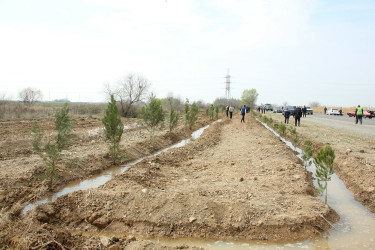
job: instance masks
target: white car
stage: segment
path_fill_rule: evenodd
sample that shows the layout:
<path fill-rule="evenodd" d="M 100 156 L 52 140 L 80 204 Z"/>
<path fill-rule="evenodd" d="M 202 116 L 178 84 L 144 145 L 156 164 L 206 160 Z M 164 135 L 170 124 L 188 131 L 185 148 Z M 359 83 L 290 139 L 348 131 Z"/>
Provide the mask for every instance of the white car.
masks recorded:
<path fill-rule="evenodd" d="M 340 111 L 338 109 L 334 109 L 330 108 L 332 109 L 327 110 L 326 114 L 329 115 L 340 115 Z"/>

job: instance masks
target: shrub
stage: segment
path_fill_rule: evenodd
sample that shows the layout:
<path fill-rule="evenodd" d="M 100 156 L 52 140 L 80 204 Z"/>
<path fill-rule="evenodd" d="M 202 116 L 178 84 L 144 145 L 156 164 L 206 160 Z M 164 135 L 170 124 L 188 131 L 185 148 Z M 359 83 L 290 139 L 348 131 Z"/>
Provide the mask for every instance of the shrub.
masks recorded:
<path fill-rule="evenodd" d="M 308 165 L 309 166 L 311 165 L 311 161 L 310 160 L 312 156 L 312 148 L 311 150 L 312 142 L 310 140 L 306 140 L 304 143 L 305 147 L 303 153 L 302 160 L 303 158 L 304 162 L 305 169 L 306 169 Z"/>
<path fill-rule="evenodd" d="M 149 100 L 149 103 L 142 107 L 141 116 L 143 119 L 143 123 L 146 127 L 150 134 L 152 141 L 153 141 L 154 132 L 155 130 L 158 126 L 163 127 L 165 118 L 162 106 L 162 101 L 153 96 L 151 96 Z"/>
<path fill-rule="evenodd" d="M 68 145 L 71 138 L 71 134 L 70 133 L 73 127 L 73 123 L 69 116 L 69 110 L 66 105 L 61 109 L 56 111 L 55 116 L 55 128 L 57 131 L 56 139 L 53 143 L 50 139 L 42 146 L 42 141 L 44 133 L 38 123 L 34 123 L 32 127 L 32 137 L 33 139 L 31 143 L 32 149 L 39 154 L 47 166 L 45 173 L 47 178 L 49 179 L 49 190 L 53 189 L 54 180 L 58 177 L 57 167 L 62 158 L 62 151 L 68 148 Z"/>
<path fill-rule="evenodd" d="M 325 203 L 327 203 L 328 181 L 330 181 L 331 177 L 334 172 L 333 167 L 335 156 L 334 150 L 328 145 L 323 148 L 320 148 L 317 154 L 314 158 L 316 165 L 316 174 L 318 185 L 317 191 L 321 194 L 325 193 Z"/>
<path fill-rule="evenodd" d="M 267 116 L 265 114 L 263 117 L 263 122 L 267 124 L 269 123 L 269 120 Z"/>
<path fill-rule="evenodd" d="M 297 132 L 295 128 L 296 127 L 290 126 L 289 129 L 291 136 L 292 143 L 296 148 L 299 144 L 299 140 Z"/>
<path fill-rule="evenodd" d="M 168 123 L 169 121 L 169 132 L 172 132 L 174 128 L 176 128 L 178 124 L 179 114 L 179 113 L 175 111 L 173 107 L 170 108 Z"/>
<path fill-rule="evenodd" d="M 185 103 L 184 114 L 185 121 L 185 125 L 189 127 L 189 129 L 193 129 L 192 128 L 195 124 L 197 120 L 197 116 L 199 112 L 199 106 L 194 103 L 193 103 L 190 108 L 188 98 Z"/>
<path fill-rule="evenodd" d="M 278 132 L 281 137 L 285 137 L 286 133 L 286 125 L 284 123 L 280 122 L 278 126 Z"/>
<path fill-rule="evenodd" d="M 120 156 L 120 146 L 119 146 L 124 127 L 119 114 L 115 99 L 113 95 L 111 95 L 111 100 L 108 104 L 105 114 L 104 118 L 102 120 L 104 127 L 104 131 L 106 139 L 108 143 L 109 152 L 114 164 L 119 160 L 125 156 Z"/>
<path fill-rule="evenodd" d="M 215 118 L 218 119 L 219 110 L 219 106 L 215 106 Z M 225 111 L 225 106 L 224 109 Z"/>

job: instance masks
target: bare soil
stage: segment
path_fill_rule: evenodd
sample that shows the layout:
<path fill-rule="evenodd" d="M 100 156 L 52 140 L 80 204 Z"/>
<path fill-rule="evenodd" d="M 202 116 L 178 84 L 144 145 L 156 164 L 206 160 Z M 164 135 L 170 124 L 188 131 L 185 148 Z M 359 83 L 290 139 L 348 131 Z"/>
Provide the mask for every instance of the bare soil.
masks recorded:
<path fill-rule="evenodd" d="M 299 134 L 302 150 L 304 141 L 308 139 L 312 141 L 316 150 L 325 145 L 330 145 L 334 148 L 336 157 L 334 165 L 334 170 L 350 191 L 354 193 L 355 199 L 367 207 L 371 212 L 375 213 L 375 136 L 370 133 L 365 135 L 359 132 L 355 132 L 352 128 L 347 128 L 341 125 L 340 121 L 319 119 L 319 121 L 315 121 L 315 116 L 306 118 L 301 118 L 301 127 L 297 127 L 297 133 Z M 267 113 L 266 115 L 271 117 L 278 122 L 283 122 L 285 118 L 280 114 Z M 362 130 L 362 126 L 354 124 L 354 119 L 352 119 L 352 126 Z M 294 117 L 290 118 L 291 125 L 287 126 L 294 126 Z M 323 125 L 322 121 L 327 121 Z"/>
<path fill-rule="evenodd" d="M 54 119 L 42 119 L 44 120 L 0 122 L 0 139 L 0 211 L 0 215 L 12 209 L 15 204 L 17 208 L 21 204 L 35 200 L 48 193 L 45 177 L 45 165 L 42 160 L 31 148 L 30 143 L 32 139 L 31 128 L 34 122 L 39 123 L 45 133 L 45 140 L 49 137 L 53 140 L 54 132 Z M 100 119 L 90 118 L 81 118 L 75 120 L 75 127 L 72 133 L 74 136 L 68 151 L 64 152 L 65 156 L 65 160 L 58 166 L 59 178 L 55 181 L 54 190 L 58 190 L 63 186 L 72 181 L 86 178 L 92 175 L 99 173 L 113 165 L 108 153 L 108 149 L 102 129 L 103 125 Z M 146 129 L 138 126 L 136 119 L 123 119 L 125 130 L 120 143 L 121 148 L 125 150 L 126 157 L 118 164 L 123 164 L 150 154 L 175 143 L 190 136 L 191 132 L 190 130 L 181 125 L 172 133 L 165 131 L 157 131 L 155 134 L 154 142 L 150 144 L 150 135 Z M 206 125 L 210 122 L 205 116 L 201 116 L 193 130 Z"/>
<path fill-rule="evenodd" d="M 37 179 L 44 169 L 41 160 L 28 149 L 31 123 L 3 123 L 1 129 L 2 138 L 1 145 L 1 168 L 0 173 L 2 193 L 1 202 L 3 213 L 8 218 L 1 223 L 1 245 L 6 246 L 17 246 L 24 249 L 32 246 L 79 248 L 83 246 L 118 249 L 125 247 L 132 249 L 172 249 L 188 247 L 182 246 L 170 248 L 146 241 L 136 240 L 130 234 L 147 236 L 188 237 L 279 241 L 308 239 L 331 228 L 326 219 L 332 223 L 340 220 L 336 212 L 315 197 L 316 192 L 312 184 L 311 174 L 304 169 L 294 152 L 250 116 L 241 124 L 238 115 L 232 120 L 226 119 L 209 127 L 200 138 L 183 147 L 169 150 L 152 159 L 142 161 L 99 188 L 75 192 L 61 197 L 52 203 L 43 205 L 18 218 L 22 203 L 46 192 L 46 186 Z M 72 142 L 70 160 L 79 157 L 81 165 L 61 168 L 61 179 L 56 188 L 69 181 L 99 172 L 111 165 L 100 130 L 101 124 L 100 120 L 86 119 L 78 122 L 75 131 L 76 139 Z M 172 144 L 191 133 L 181 126 L 174 136 L 170 137 L 166 132 L 158 132 L 156 146 L 151 146 L 146 130 L 133 126 L 126 132 L 121 144 L 130 156 L 127 160 L 138 158 Z M 96 232 L 123 233 L 124 237 L 103 238 L 92 235 Z M 43 121 L 45 130 L 52 130 L 53 121 Z M 199 127 L 208 123 L 208 119 L 201 119 Z M 134 119 L 125 123 L 134 125 Z"/>

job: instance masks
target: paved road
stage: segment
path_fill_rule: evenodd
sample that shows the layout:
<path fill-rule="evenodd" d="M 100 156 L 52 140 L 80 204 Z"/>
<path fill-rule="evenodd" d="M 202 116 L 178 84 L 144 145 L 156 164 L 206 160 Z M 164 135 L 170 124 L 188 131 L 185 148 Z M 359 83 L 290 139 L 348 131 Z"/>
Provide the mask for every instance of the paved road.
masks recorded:
<path fill-rule="evenodd" d="M 375 118 L 371 119 L 363 118 L 363 123 L 362 125 L 358 124 L 355 124 L 355 119 L 354 117 L 342 116 L 336 116 L 319 114 L 316 114 L 312 115 L 308 115 L 305 119 L 308 121 L 317 123 L 333 127 L 340 129 L 344 129 L 349 131 L 353 131 L 357 133 L 375 136 Z"/>

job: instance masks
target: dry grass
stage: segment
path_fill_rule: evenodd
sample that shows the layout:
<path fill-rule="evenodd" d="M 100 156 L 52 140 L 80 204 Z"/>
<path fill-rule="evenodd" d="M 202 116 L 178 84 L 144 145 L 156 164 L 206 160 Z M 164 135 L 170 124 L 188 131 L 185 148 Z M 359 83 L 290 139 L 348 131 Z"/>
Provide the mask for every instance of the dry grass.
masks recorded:
<path fill-rule="evenodd" d="M 2 101 L 0 104 L 0 121 L 21 120 L 27 120 L 47 118 L 52 118 L 56 110 L 56 109 L 60 108 L 65 104 L 61 103 L 41 103 L 27 104 L 20 102 L 12 102 Z M 105 103 L 69 103 L 68 106 L 70 110 L 70 114 L 74 117 L 81 116 L 101 116 L 104 114 L 107 104 Z"/>

